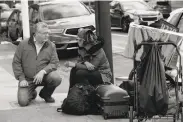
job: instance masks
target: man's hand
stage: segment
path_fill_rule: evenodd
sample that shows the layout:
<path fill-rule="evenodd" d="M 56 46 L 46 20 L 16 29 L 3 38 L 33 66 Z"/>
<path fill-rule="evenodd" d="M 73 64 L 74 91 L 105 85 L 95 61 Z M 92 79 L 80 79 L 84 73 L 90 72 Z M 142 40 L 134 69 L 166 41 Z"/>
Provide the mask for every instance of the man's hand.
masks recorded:
<path fill-rule="evenodd" d="M 91 71 L 95 69 L 95 66 L 92 64 L 86 61 L 84 64 L 86 65 L 87 69 Z"/>
<path fill-rule="evenodd" d="M 37 84 L 41 84 L 44 76 L 45 75 L 45 71 L 44 70 L 40 70 L 42 71 L 38 72 L 34 78 L 33 83 L 35 83 L 37 86 Z"/>
<path fill-rule="evenodd" d="M 75 63 L 70 61 L 66 61 L 64 64 L 65 67 L 75 67 L 77 65 Z"/>
<path fill-rule="evenodd" d="M 28 81 L 24 80 L 23 80 L 19 82 L 19 87 L 27 87 L 28 85 Z"/>

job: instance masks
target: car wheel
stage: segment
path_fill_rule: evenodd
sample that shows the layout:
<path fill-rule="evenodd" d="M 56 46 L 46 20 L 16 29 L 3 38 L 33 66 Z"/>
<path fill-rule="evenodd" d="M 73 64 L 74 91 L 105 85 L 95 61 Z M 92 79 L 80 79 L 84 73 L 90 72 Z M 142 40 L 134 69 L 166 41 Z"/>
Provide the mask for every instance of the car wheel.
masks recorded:
<path fill-rule="evenodd" d="M 125 20 L 121 22 L 121 27 L 123 32 L 128 32 L 129 27 L 129 23 Z"/>
<path fill-rule="evenodd" d="M 78 56 L 78 52 L 77 49 L 75 50 L 57 50 L 58 57 L 59 59 L 72 58 Z"/>
<path fill-rule="evenodd" d="M 129 26 L 132 20 L 131 20 L 129 16 L 125 16 L 124 18 L 123 16 L 121 23 L 121 27 L 123 32 L 128 32 Z"/>
<path fill-rule="evenodd" d="M 9 36 L 12 41 L 13 42 L 14 42 L 18 39 L 20 34 L 19 35 L 19 30 L 17 28 L 15 33 L 10 33 L 9 31 Z"/>

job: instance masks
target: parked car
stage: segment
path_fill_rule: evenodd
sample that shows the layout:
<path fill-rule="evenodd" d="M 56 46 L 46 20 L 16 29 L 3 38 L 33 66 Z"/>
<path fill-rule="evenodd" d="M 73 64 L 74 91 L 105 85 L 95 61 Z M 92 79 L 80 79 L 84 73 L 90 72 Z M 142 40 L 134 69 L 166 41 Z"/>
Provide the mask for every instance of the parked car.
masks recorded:
<path fill-rule="evenodd" d="M 163 15 L 164 18 L 168 18 L 170 14 L 171 10 L 171 6 L 169 1 L 156 1 L 156 6 L 155 4 L 154 9 L 160 11 Z"/>
<path fill-rule="evenodd" d="M 29 6 L 29 16 L 30 30 L 30 34 L 33 34 L 35 31 L 35 24 L 38 22 L 42 21 L 48 24 L 50 31 L 51 31 L 50 36 L 50 40 L 56 44 L 57 51 L 58 50 L 70 50 L 77 49 L 78 45 L 76 40 L 76 36 L 79 28 L 89 28 L 93 30 L 94 32 L 95 28 L 95 17 L 93 13 L 84 5 L 84 3 L 77 1 L 57 1 L 53 2 L 43 2 Z M 14 10 L 14 11 L 11 15 L 8 21 L 8 29 L 9 37 L 13 40 L 11 41 L 16 41 L 22 34 L 22 18 L 21 11 L 19 10 Z"/>
<path fill-rule="evenodd" d="M 0 16 L 1 22 L 0 20 L 1 28 L 1 34 L 5 34 L 3 35 L 7 36 L 8 32 L 7 22 L 9 17 L 11 14 L 13 10 L 10 9 L 8 10 L 1 11 Z"/>
<path fill-rule="evenodd" d="M 173 25 L 179 29 L 179 33 L 183 33 L 183 8 L 178 8 L 180 9 L 177 9 L 171 12 L 169 17 L 167 18 L 167 22 L 168 22 Z"/>
<path fill-rule="evenodd" d="M 172 10 L 172 11 L 176 9 L 181 8 L 183 7 L 183 1 L 181 0 L 168 0 L 171 6 Z"/>
<path fill-rule="evenodd" d="M 145 2 L 144 1 L 136 0 L 121 0 L 117 1 L 112 1 L 110 4 L 110 9 L 111 23 L 112 27 L 118 27 L 122 28 L 122 31 L 126 32 L 128 31 L 130 22 L 134 21 L 140 24 L 149 25 L 149 24 L 162 18 L 163 18 L 162 14 L 158 11 L 156 11 Z"/>
<path fill-rule="evenodd" d="M 13 5 L 13 8 L 17 9 L 21 9 L 21 3 L 15 3 L 17 4 Z"/>
<path fill-rule="evenodd" d="M 3 10 L 9 10 L 10 8 L 8 4 L 4 3 L 0 3 L 0 8 Z"/>

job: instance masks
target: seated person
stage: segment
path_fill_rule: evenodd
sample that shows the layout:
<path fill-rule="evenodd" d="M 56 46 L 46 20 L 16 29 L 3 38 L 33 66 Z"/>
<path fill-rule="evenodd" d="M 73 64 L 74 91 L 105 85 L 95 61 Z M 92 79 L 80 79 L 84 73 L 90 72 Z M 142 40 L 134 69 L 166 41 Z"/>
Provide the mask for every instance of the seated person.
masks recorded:
<path fill-rule="evenodd" d="M 79 47 L 78 51 L 78 55 L 79 55 L 77 63 L 72 62 L 68 61 L 65 64 L 66 67 L 72 67 L 70 74 L 70 85 L 69 89 L 73 87 L 76 83 L 82 82 L 86 82 L 92 84 L 90 85 L 96 86 L 103 83 L 104 82 L 110 82 L 112 78 L 112 74 L 108 60 L 104 51 L 102 48 L 103 44 L 99 40 L 95 34 L 89 29 L 80 29 L 78 32 L 78 37 L 77 39 Z"/>

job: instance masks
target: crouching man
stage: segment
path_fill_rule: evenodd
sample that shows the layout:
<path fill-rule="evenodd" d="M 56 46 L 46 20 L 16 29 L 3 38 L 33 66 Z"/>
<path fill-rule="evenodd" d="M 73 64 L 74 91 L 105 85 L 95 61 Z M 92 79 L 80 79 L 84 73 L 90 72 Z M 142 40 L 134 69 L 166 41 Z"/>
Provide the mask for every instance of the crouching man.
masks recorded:
<path fill-rule="evenodd" d="M 37 86 L 44 86 L 42 90 L 40 91 L 39 96 L 45 100 L 45 102 L 50 103 L 55 102 L 54 98 L 52 98 L 52 95 L 56 87 L 59 86 L 62 80 L 58 73 L 56 71 L 59 61 L 57 54 L 55 45 L 49 40 L 49 30 L 47 24 L 43 23 L 44 22 L 40 22 L 36 24 L 36 30 L 34 35 L 33 35 L 28 39 L 21 41 L 17 48 L 16 52 L 15 52 L 12 64 L 14 74 L 16 79 L 19 80 L 18 91 L 18 102 L 20 106 L 27 106 L 30 102 L 32 100 L 36 98 L 37 94 L 36 90 L 35 90 Z"/>

